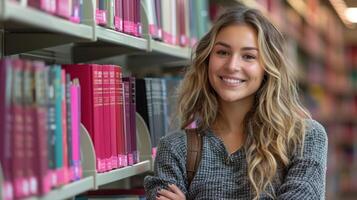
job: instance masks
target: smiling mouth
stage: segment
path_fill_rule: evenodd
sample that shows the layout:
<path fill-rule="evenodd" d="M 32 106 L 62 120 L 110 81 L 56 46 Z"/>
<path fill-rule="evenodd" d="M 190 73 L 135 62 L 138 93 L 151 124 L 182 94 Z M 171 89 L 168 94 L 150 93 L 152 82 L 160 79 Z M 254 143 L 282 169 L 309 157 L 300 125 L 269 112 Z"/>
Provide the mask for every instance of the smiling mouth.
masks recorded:
<path fill-rule="evenodd" d="M 243 79 L 234 78 L 219 76 L 220 79 L 224 82 L 230 85 L 238 85 L 243 83 L 247 81 Z"/>

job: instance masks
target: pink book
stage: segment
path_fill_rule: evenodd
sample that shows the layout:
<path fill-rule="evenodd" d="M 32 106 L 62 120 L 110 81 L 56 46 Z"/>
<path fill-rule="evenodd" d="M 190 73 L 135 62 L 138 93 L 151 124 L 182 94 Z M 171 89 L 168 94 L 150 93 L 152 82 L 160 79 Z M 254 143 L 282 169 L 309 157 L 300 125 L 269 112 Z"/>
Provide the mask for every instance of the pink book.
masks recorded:
<path fill-rule="evenodd" d="M 32 61 L 24 61 L 23 89 L 24 114 L 24 136 L 25 158 L 24 162 L 25 168 L 25 173 L 28 181 L 28 185 L 26 186 L 28 191 L 28 195 L 36 195 L 38 192 L 38 186 L 35 171 L 36 170 L 32 164 L 36 158 L 35 157 L 35 144 L 34 137 L 35 139 L 34 127 L 35 123 L 34 118 L 35 111 L 33 91 L 33 79 L 34 79 L 32 67 Z"/>
<path fill-rule="evenodd" d="M 80 23 L 81 12 L 81 8 L 83 5 L 83 1 L 79 0 L 72 0 L 71 13 L 70 21 L 74 22 L 75 23 Z"/>
<path fill-rule="evenodd" d="M 105 155 L 103 150 L 104 146 L 103 127 L 103 102 L 102 79 L 102 75 L 101 66 L 93 64 L 89 65 L 84 64 L 78 65 L 64 65 L 65 70 L 70 74 L 72 79 L 77 77 L 81 86 L 81 121 L 84 125 L 88 131 L 90 135 L 94 145 L 96 156 L 96 164 L 98 172 L 104 172 L 106 169 L 106 164 Z"/>
<path fill-rule="evenodd" d="M 110 98 L 109 102 L 110 112 L 110 135 L 111 142 L 110 140 L 111 146 L 112 164 L 112 168 L 114 169 L 118 168 L 118 159 L 117 140 L 117 125 L 116 120 L 117 122 L 116 115 L 115 96 L 115 67 L 117 66 L 111 65 L 107 65 L 109 66 L 105 66 L 109 71 L 109 88 Z"/>
<path fill-rule="evenodd" d="M 121 87 L 121 94 L 122 102 L 121 106 L 122 114 L 122 121 L 123 125 L 122 134 L 122 139 L 123 159 L 123 166 L 128 166 L 128 158 L 127 141 L 126 143 L 127 138 L 126 133 L 127 128 L 126 124 L 128 120 L 127 121 L 126 114 L 126 105 L 125 107 L 126 102 L 125 91 L 126 91 L 124 81 L 123 83 L 123 79 L 122 78 Z"/>
<path fill-rule="evenodd" d="M 71 4 L 71 1 L 69 0 L 56 0 L 56 14 L 64 18 L 69 19 L 71 15 L 71 7 L 73 7 L 69 4 Z"/>
<path fill-rule="evenodd" d="M 116 124 L 117 145 L 118 161 L 118 167 L 124 167 L 125 154 L 123 153 L 125 152 L 124 145 L 124 140 L 123 113 L 123 98 L 122 87 L 122 83 L 121 78 L 122 80 L 122 74 L 121 67 L 117 66 L 115 68 L 114 66 L 115 76 L 115 104 Z"/>
<path fill-rule="evenodd" d="M 123 32 L 123 0 L 115 0 L 115 8 L 114 21 L 115 29 L 120 32 Z"/>
<path fill-rule="evenodd" d="M 80 105 L 81 97 L 79 81 L 78 79 L 74 79 L 73 82 L 70 87 L 71 99 L 71 105 L 72 135 L 72 151 L 73 165 L 72 170 L 71 168 L 74 178 L 74 180 L 79 180 L 82 176 L 82 170 L 80 152 L 80 116 L 81 110 Z"/>
<path fill-rule="evenodd" d="M 96 12 L 95 14 L 96 24 L 100 25 L 104 25 L 103 26 L 107 24 L 106 14 L 105 5 L 105 0 L 96 0 Z"/>
<path fill-rule="evenodd" d="M 133 34 L 133 23 L 131 15 L 132 11 L 132 5 L 131 7 L 132 1 L 133 0 L 123 0 L 123 29 L 125 33 L 129 34 Z"/>
<path fill-rule="evenodd" d="M 48 163 L 48 150 L 47 119 L 48 119 L 47 114 L 47 99 L 46 101 L 47 93 L 46 89 L 47 81 L 47 77 L 45 68 L 44 63 L 35 61 L 37 62 L 33 62 L 34 80 L 35 94 L 34 92 L 35 112 L 33 117 L 34 119 L 34 128 L 35 154 L 34 159 L 32 163 L 34 167 L 38 183 L 39 194 L 43 195 L 49 192 L 51 188 L 51 182 L 49 174 Z"/>
<path fill-rule="evenodd" d="M 12 124 L 13 128 L 12 133 L 12 147 L 13 157 L 12 161 L 13 171 L 12 177 L 14 186 L 15 198 L 20 198 L 25 197 L 29 193 L 28 189 L 27 180 L 25 174 L 25 168 L 24 161 L 26 157 L 24 144 L 25 145 L 24 119 L 23 93 L 22 91 L 23 71 L 24 69 L 22 60 L 17 59 L 12 61 L 13 69 L 13 82 L 11 103 L 11 107 L 13 115 L 13 119 Z"/>

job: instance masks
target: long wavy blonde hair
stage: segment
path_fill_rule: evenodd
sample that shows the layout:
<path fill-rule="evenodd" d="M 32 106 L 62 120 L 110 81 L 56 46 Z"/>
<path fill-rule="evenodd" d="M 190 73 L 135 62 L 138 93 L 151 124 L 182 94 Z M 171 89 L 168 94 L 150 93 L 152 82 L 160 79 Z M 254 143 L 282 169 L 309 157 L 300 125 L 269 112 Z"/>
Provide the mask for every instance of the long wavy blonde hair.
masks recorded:
<path fill-rule="evenodd" d="M 258 34 L 258 46 L 265 72 L 265 76 L 262 84 L 256 94 L 254 104 L 252 108 L 245 117 L 244 122 L 244 131 L 247 136 L 244 146 L 248 165 L 248 175 L 256 200 L 263 191 L 267 192 L 267 187 L 271 187 L 275 176 L 279 167 L 285 167 L 289 164 L 291 154 L 296 152 L 303 143 L 305 132 L 305 126 L 304 119 L 310 118 L 310 114 L 300 103 L 297 90 L 297 84 L 294 79 L 290 65 L 284 53 L 284 38 L 274 25 L 257 10 L 241 6 L 237 8 L 226 10 L 213 25 L 209 32 L 199 41 L 194 52 L 191 66 L 187 68 L 186 73 L 178 91 L 178 115 L 180 120 L 181 128 L 184 129 L 194 122 L 197 122 L 197 128 L 202 131 L 210 128 L 219 114 L 219 106 L 216 93 L 211 86 L 208 79 L 208 68 L 209 56 L 215 43 L 216 37 L 220 30 L 232 24 L 243 24 L 252 26 Z M 268 192 L 268 195 L 275 196 L 274 190 L 272 194 Z"/>

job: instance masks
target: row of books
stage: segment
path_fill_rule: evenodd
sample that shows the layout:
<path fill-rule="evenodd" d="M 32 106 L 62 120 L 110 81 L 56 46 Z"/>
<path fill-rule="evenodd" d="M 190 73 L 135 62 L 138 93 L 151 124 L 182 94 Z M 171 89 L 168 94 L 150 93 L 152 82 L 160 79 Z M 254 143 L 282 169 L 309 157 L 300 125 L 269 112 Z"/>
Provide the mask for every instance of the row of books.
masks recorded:
<path fill-rule="evenodd" d="M 149 33 L 153 38 L 164 41 L 166 43 L 183 46 L 193 46 L 199 38 L 201 38 L 208 30 L 209 25 L 208 12 L 208 1 L 204 0 L 143 0 L 143 10 L 147 13 Z"/>
<path fill-rule="evenodd" d="M 79 23 L 83 17 L 82 15 L 83 11 L 83 0 L 28 0 L 27 5 L 34 8 L 42 10 L 48 13 L 56 15 L 69 20 L 76 23 Z"/>
<path fill-rule="evenodd" d="M 146 78 L 142 79 L 137 79 L 136 82 L 137 111 L 143 118 L 149 128 L 152 146 L 153 147 L 152 151 L 154 157 L 156 153 L 156 148 L 158 144 L 160 138 L 166 135 L 172 131 L 180 128 L 178 122 L 175 118 L 177 96 L 176 94 L 177 88 L 180 82 L 180 78 Z"/>
<path fill-rule="evenodd" d="M 95 9 L 94 15 L 96 24 L 111 29 L 138 37 L 142 37 L 142 23 L 143 15 L 147 16 L 148 26 L 148 32 L 153 38 L 170 44 L 184 46 L 193 46 L 199 38 L 201 38 L 208 30 L 209 25 L 208 8 L 208 0 L 116 0 L 96 0 L 94 5 Z M 84 14 L 89 7 L 84 5 L 90 3 L 82 0 L 28 0 L 27 6 L 42 10 L 48 13 L 53 14 L 77 23 L 84 22 Z"/>
<path fill-rule="evenodd" d="M 96 12 L 95 14 L 96 24 L 121 32 L 123 32 L 135 36 L 140 37 L 142 36 L 141 19 L 141 7 L 140 0 L 96 0 Z"/>
<path fill-rule="evenodd" d="M 121 67 L 113 65 L 81 64 L 62 65 L 62 67 L 71 75 L 71 78 L 78 78 L 82 87 L 81 94 L 81 116 L 82 122 L 88 131 L 93 142 L 96 156 L 96 168 L 98 172 L 103 172 L 122 167 L 135 164 L 139 161 L 139 155 L 136 144 L 136 120 L 135 82 L 135 78 L 131 77 L 122 77 L 122 71 Z"/>
<path fill-rule="evenodd" d="M 3 188 L 5 200 L 22 198 L 33 195 L 42 195 L 54 188 L 80 178 L 82 173 L 80 151 L 80 88 L 78 80 L 72 80 L 59 65 L 46 67 L 43 62 L 14 59 L 2 59 L 0 65 L 0 160 L 4 176 Z"/>

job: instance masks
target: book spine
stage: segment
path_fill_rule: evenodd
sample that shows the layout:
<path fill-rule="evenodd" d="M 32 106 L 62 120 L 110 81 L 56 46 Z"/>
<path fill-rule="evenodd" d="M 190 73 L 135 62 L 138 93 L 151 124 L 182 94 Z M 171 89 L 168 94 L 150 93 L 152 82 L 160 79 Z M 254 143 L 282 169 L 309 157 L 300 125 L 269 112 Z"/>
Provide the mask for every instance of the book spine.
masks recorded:
<path fill-rule="evenodd" d="M 64 18 L 69 19 L 71 14 L 71 12 L 70 1 L 68 0 L 56 0 L 56 14 Z"/>
<path fill-rule="evenodd" d="M 0 99 L 0 122 L 3 126 L 0 126 L 0 161 L 2 166 L 3 174 L 3 185 L 0 185 L 3 189 L 3 200 L 9 200 L 14 198 L 13 194 L 12 173 L 11 175 L 13 151 L 12 150 L 12 123 L 13 117 L 11 111 L 12 86 L 13 70 L 12 65 L 10 59 L 4 59 L 0 61 L 0 93 L 4 95 L 4 97 Z"/>
<path fill-rule="evenodd" d="M 114 21 L 115 29 L 120 32 L 123 32 L 123 1 L 121 0 L 115 0 L 115 10 Z"/>
<path fill-rule="evenodd" d="M 69 147 L 68 140 L 68 134 L 67 129 L 68 131 L 67 125 L 68 127 L 67 116 L 67 105 L 66 100 L 67 96 L 66 83 L 66 77 L 65 70 L 64 70 L 59 67 L 61 71 L 61 89 L 62 91 L 61 96 L 62 120 L 62 131 L 63 153 L 62 151 L 63 157 L 63 173 L 62 184 L 64 184 L 68 183 L 70 179 L 69 175 L 69 171 L 68 152 L 68 145 Z"/>
<path fill-rule="evenodd" d="M 71 104 L 72 128 L 72 141 L 71 139 L 73 165 L 72 171 L 74 180 L 79 180 L 82 176 L 82 170 L 80 152 L 80 115 L 81 111 L 80 102 L 81 102 L 80 95 L 80 89 L 79 80 L 74 78 L 73 83 L 70 87 L 71 100 Z"/>
<path fill-rule="evenodd" d="M 107 23 L 106 17 L 107 13 L 107 11 L 105 9 L 105 1 L 107 0 L 97 0 L 96 3 L 97 7 L 96 5 L 96 11 L 95 15 L 96 23 L 99 25 L 103 25 L 104 27 Z"/>
<path fill-rule="evenodd" d="M 125 153 L 127 157 L 127 164 L 129 165 L 133 165 L 133 156 L 131 151 L 131 138 L 130 119 L 130 95 L 129 91 L 130 89 L 130 85 L 129 80 L 128 82 L 126 78 L 123 78 L 124 91 L 124 121 L 125 139 Z"/>
<path fill-rule="evenodd" d="M 35 170 L 34 166 L 31 162 L 38 162 L 38 159 L 35 154 L 35 144 L 34 137 L 35 139 L 34 127 L 35 123 L 34 119 L 35 112 L 33 92 L 33 85 L 32 83 L 34 78 L 33 73 L 32 66 L 32 62 L 28 61 L 24 61 L 24 68 L 23 91 L 24 113 L 24 136 L 25 158 L 24 162 L 26 167 L 25 168 L 25 173 L 27 178 L 28 176 L 28 180 L 29 186 L 28 184 L 29 195 L 35 195 L 38 193 L 37 180 L 35 174 Z"/>
<path fill-rule="evenodd" d="M 98 148 L 98 155 L 97 159 L 98 167 L 99 172 L 103 172 L 107 170 L 108 168 L 107 163 L 106 144 L 106 139 L 102 136 L 104 135 L 106 136 L 104 129 L 104 124 L 103 120 L 104 116 L 104 112 L 103 89 L 103 73 L 100 65 L 91 65 L 91 69 L 93 70 L 93 89 L 94 111 L 93 115 L 94 119 L 94 124 L 95 143 L 97 144 Z M 81 107 L 83 108 L 82 110 L 86 108 Z"/>
<path fill-rule="evenodd" d="M 39 194 L 43 195 L 49 192 L 51 188 L 51 183 L 48 165 L 48 118 L 47 114 L 48 110 L 48 105 L 47 94 L 49 91 L 47 85 L 47 74 L 47 70 L 42 62 L 33 62 L 34 78 L 34 100 L 36 109 L 34 117 L 35 124 L 34 128 L 35 138 L 34 137 L 35 145 L 35 156 L 38 160 L 38 162 L 33 162 L 36 170 L 36 174 L 38 182 Z"/>
<path fill-rule="evenodd" d="M 110 113 L 110 128 L 111 150 L 112 164 L 112 168 L 116 169 L 117 167 L 118 169 L 118 159 L 117 140 L 117 125 L 116 120 L 117 122 L 116 115 L 115 95 L 115 67 L 117 66 L 110 65 L 108 67 L 107 65 L 109 72 L 109 89 L 110 97 L 109 101 Z"/>
<path fill-rule="evenodd" d="M 23 83 L 22 85 L 23 77 L 23 64 L 21 60 L 13 60 L 12 64 L 14 72 L 13 74 L 12 95 L 12 111 L 14 118 L 13 122 L 12 150 L 14 153 L 12 167 L 13 165 L 13 182 L 14 186 L 15 198 L 20 198 L 25 197 L 28 193 L 28 189 L 25 174 L 25 167 L 23 162 L 25 159 L 25 152 L 24 143 L 25 145 L 24 137 L 25 139 L 24 130 L 24 117 L 23 94 L 22 89 Z"/>
<path fill-rule="evenodd" d="M 55 133 L 55 141 L 54 147 L 55 147 L 54 151 L 55 155 L 55 171 L 54 171 L 56 178 L 57 181 L 54 186 L 62 185 L 64 181 L 63 179 L 64 175 L 63 160 L 64 157 L 63 152 L 63 127 L 64 129 L 63 124 L 62 119 L 63 121 L 62 110 L 62 104 L 63 94 L 61 81 L 62 79 L 61 71 L 61 67 L 59 66 L 53 66 L 51 69 L 55 79 L 54 82 L 54 89 L 55 113 L 55 122 L 56 126 Z"/>
<path fill-rule="evenodd" d="M 72 116 L 71 97 L 71 85 L 72 83 L 69 74 L 66 74 L 66 86 L 65 90 L 66 94 L 66 108 L 67 128 L 67 149 L 68 155 L 67 160 L 69 171 L 69 175 L 68 173 L 69 179 L 70 181 L 75 180 L 73 171 L 74 172 L 73 168 L 74 168 L 73 162 L 73 158 L 72 154 L 73 150 L 72 145 Z"/>
<path fill-rule="evenodd" d="M 139 152 L 137 151 L 136 134 L 136 107 L 135 88 L 135 79 L 134 77 L 130 77 L 130 119 L 131 140 L 131 149 L 133 156 L 133 162 L 134 164 L 139 162 Z"/>
<path fill-rule="evenodd" d="M 125 152 L 124 145 L 124 140 L 123 113 L 123 101 L 122 80 L 122 74 L 121 69 L 119 66 L 115 67 L 114 66 L 115 74 L 115 96 L 116 126 L 117 143 L 118 163 L 118 167 L 125 167 L 124 162 L 125 158 L 124 153 Z"/>
<path fill-rule="evenodd" d="M 103 65 L 105 66 L 101 66 L 103 77 L 102 75 L 102 79 L 103 85 L 102 83 L 103 99 L 103 134 L 105 139 L 103 139 L 104 145 L 105 156 L 107 169 L 105 170 L 111 170 L 112 168 L 112 161 L 111 144 L 112 140 L 111 135 L 111 131 L 110 106 L 110 95 L 109 74 L 109 70 L 107 65 Z"/>

